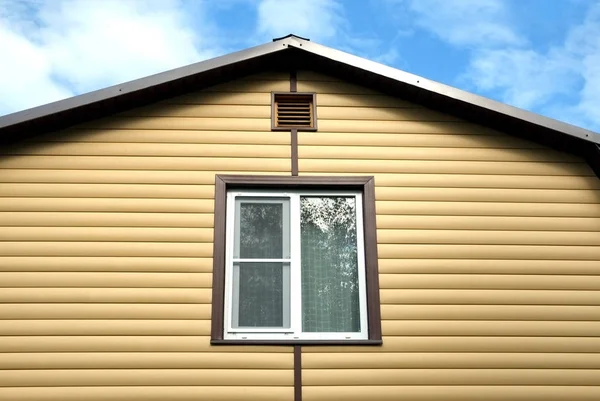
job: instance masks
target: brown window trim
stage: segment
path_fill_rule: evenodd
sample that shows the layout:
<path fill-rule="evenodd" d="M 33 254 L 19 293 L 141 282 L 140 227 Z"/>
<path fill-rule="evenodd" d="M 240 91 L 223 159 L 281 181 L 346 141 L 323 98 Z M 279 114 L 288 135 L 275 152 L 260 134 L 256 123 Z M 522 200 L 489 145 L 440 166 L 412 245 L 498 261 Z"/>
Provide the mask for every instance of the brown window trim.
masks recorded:
<path fill-rule="evenodd" d="M 374 179 L 373 177 L 323 176 L 316 177 L 308 176 L 268 176 L 236 175 L 216 175 L 215 182 L 213 269 L 211 344 L 239 344 L 272 345 L 276 344 L 285 345 L 317 345 L 321 344 L 334 345 L 378 345 L 382 344 L 379 289 Z M 364 241 L 366 280 L 369 339 L 363 340 L 224 340 L 224 296 L 225 292 L 226 200 L 227 191 L 231 189 L 257 189 L 316 188 L 319 187 L 362 190 L 363 195 Z"/>
<path fill-rule="evenodd" d="M 316 92 L 299 92 L 293 91 L 289 92 L 271 92 L 271 131 L 290 131 L 291 129 L 295 129 L 298 131 L 310 132 L 314 132 L 318 130 L 318 123 L 316 102 L 317 102 L 316 96 Z M 314 127 L 278 127 L 276 123 L 277 117 L 276 113 L 275 100 L 275 95 L 285 95 L 312 96 L 312 113 L 314 121 Z"/>

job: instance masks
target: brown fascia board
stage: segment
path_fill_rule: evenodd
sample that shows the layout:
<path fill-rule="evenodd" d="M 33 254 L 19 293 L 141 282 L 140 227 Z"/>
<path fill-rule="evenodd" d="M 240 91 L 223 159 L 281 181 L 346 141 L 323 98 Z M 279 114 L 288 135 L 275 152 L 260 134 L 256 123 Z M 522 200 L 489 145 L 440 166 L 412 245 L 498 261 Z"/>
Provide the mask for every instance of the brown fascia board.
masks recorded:
<path fill-rule="evenodd" d="M 517 135 L 531 132 L 533 137 L 538 139 L 551 138 L 555 146 L 571 151 L 577 147 L 589 151 L 591 144 L 600 144 L 600 134 L 511 106 L 405 72 L 331 48 L 326 47 L 293 35 L 289 36 L 255 47 L 162 73 L 9 115 L 0 118 L 0 139 L 9 136 L 20 136 L 24 132 L 31 134 L 50 131 L 176 95 L 216 84 L 246 73 L 253 68 L 258 69 L 272 66 L 276 56 L 285 54 L 289 62 L 318 67 L 319 63 L 305 63 L 310 59 L 334 66 L 333 73 L 345 71 L 356 77 L 364 76 L 379 79 L 381 86 L 395 87 L 393 95 L 402 96 L 410 91 L 410 99 L 452 114 Z"/>

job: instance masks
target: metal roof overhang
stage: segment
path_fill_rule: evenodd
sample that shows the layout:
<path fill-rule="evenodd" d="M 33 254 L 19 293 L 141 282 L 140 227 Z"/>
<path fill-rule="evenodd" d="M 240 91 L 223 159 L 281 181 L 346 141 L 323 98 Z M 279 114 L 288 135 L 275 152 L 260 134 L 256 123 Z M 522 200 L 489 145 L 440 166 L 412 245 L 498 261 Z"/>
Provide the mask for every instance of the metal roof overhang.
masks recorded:
<path fill-rule="evenodd" d="M 292 35 L 262 45 L 162 73 L 8 115 L 0 118 L 0 139 L 11 142 L 26 137 L 67 127 L 88 120 L 101 117 L 174 96 L 197 90 L 266 69 L 287 68 L 305 68 L 320 71 L 367 86 L 393 96 L 397 96 L 510 134 L 534 140 L 559 149 L 583 155 L 594 162 L 600 158 L 600 134 L 498 102 L 334 49 Z"/>

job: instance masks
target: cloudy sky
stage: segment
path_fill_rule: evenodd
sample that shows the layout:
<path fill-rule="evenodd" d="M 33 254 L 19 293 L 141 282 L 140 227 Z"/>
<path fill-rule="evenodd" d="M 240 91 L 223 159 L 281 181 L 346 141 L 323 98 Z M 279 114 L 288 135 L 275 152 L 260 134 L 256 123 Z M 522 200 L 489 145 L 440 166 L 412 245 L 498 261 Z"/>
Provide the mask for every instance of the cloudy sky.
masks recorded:
<path fill-rule="evenodd" d="M 269 41 L 273 38 L 291 33 L 431 79 L 600 132 L 600 0 L 209 0 L 0 0 L 0 115 L 10 113 L 181 66 Z"/>

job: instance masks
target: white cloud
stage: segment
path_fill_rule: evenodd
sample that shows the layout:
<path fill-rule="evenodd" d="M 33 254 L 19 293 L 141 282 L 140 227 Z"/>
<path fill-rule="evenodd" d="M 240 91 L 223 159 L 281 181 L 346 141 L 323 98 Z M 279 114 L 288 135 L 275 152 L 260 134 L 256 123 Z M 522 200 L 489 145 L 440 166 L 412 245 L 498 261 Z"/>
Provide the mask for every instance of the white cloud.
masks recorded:
<path fill-rule="evenodd" d="M 494 0 L 410 0 L 408 6 L 411 11 L 416 14 L 415 24 L 431 32 L 443 40 L 453 45 L 462 46 L 478 46 L 519 45 L 523 44 L 523 39 L 516 34 L 511 27 L 509 13 L 506 8 L 506 2 Z"/>
<path fill-rule="evenodd" d="M 500 91 L 503 101 L 521 108 L 531 109 L 543 104 L 559 94 L 567 94 L 575 90 L 578 83 L 576 74 L 577 64 L 574 60 L 566 55 L 559 49 L 554 49 L 543 55 L 530 49 L 504 48 L 506 49 L 486 49 L 475 52 L 471 59 L 467 72 L 462 78 L 469 80 L 480 90 L 485 92 Z"/>
<path fill-rule="evenodd" d="M 3 0 L 0 5 L 5 11 L 0 14 L 0 80 L 0 114 L 10 112 L 60 99 L 71 95 L 93 90 L 192 63 L 215 55 L 219 51 L 210 47 L 197 48 L 203 33 L 193 30 L 185 11 L 184 3 L 177 0 L 120 1 L 116 0 L 91 1 L 81 0 L 15 1 Z M 203 18 L 196 14 L 194 18 Z"/>
<path fill-rule="evenodd" d="M 15 33 L 9 29 L 0 21 L 0 80 L 0 115 L 8 112 L 15 111 L 65 98 L 74 95 L 71 91 L 63 85 L 57 83 L 51 78 L 52 70 L 51 64 L 45 55 L 42 49 L 27 39 Z"/>
<path fill-rule="evenodd" d="M 516 11 L 509 8 L 510 3 L 498 0 L 386 0 L 391 4 L 401 7 L 412 16 L 414 25 L 426 30 L 448 44 L 466 51 L 469 59 L 465 73 L 458 78 L 461 83 L 479 92 L 516 106 L 551 115 L 557 118 L 594 129 L 600 129 L 600 40 L 600 4 L 591 5 L 584 21 L 566 32 L 564 42 L 547 49 L 540 50 L 526 39 L 525 31 L 516 28 L 510 15 Z M 586 2 L 579 5 L 584 7 L 590 3 Z"/>
<path fill-rule="evenodd" d="M 262 36 L 266 36 L 270 39 L 287 35 L 291 33 L 317 41 L 325 42 L 335 37 L 342 29 L 346 22 L 343 8 L 337 0 L 261 0 L 258 6 L 258 12 L 257 31 Z"/>
<path fill-rule="evenodd" d="M 575 60 L 580 60 L 580 67 L 579 72 L 583 81 L 583 86 L 579 93 L 580 97 L 576 105 L 571 108 L 570 112 L 580 116 L 596 129 L 600 129 L 600 14 L 600 3 L 590 9 L 583 23 L 570 31 L 565 42 L 564 51 Z M 560 81 L 555 84 L 560 86 Z"/>

